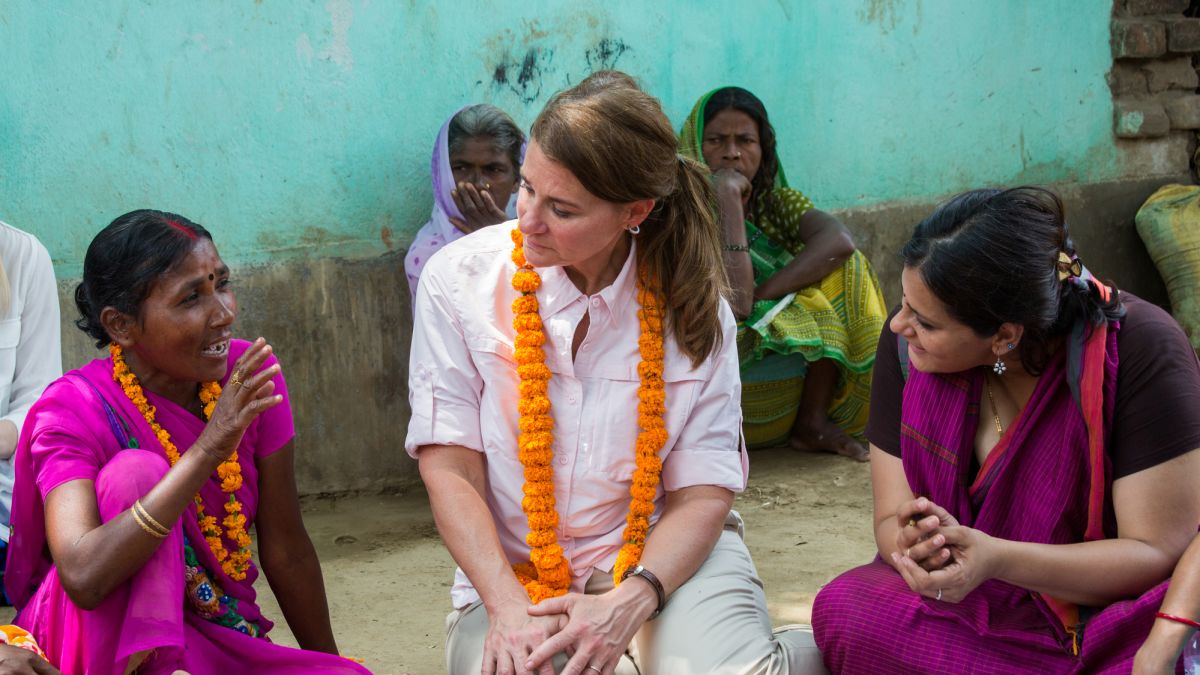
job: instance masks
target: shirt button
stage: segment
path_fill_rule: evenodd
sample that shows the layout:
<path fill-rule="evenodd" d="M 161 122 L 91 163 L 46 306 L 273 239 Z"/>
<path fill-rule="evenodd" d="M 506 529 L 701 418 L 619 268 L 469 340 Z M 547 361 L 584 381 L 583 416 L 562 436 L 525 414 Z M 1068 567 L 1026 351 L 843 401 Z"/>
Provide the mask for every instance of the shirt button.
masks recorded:
<path fill-rule="evenodd" d="M 599 298 L 592 298 L 591 303 L 593 307 L 599 307 L 601 302 Z"/>
<path fill-rule="evenodd" d="M 577 397 L 573 394 L 572 394 L 568 396 L 568 398 L 569 402 L 573 404 L 577 401 Z"/>
<path fill-rule="evenodd" d="M 560 465 L 566 465 L 568 460 L 568 459 L 565 455 L 560 457 L 559 457 L 558 461 Z"/>

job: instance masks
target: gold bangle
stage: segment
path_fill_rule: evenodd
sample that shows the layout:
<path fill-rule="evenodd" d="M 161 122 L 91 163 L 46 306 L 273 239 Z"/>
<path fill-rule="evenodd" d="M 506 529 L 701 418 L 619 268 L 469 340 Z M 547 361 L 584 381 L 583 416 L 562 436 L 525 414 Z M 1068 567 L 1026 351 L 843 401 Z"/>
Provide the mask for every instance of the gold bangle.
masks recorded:
<path fill-rule="evenodd" d="M 135 521 L 143 531 L 157 539 L 162 539 L 167 536 L 149 526 L 148 524 L 144 522 L 136 509 L 131 508 L 130 513 Z"/>
<path fill-rule="evenodd" d="M 133 510 L 145 520 L 148 524 L 165 537 L 170 533 L 170 528 L 155 519 L 142 503 L 142 500 L 133 500 Z"/>

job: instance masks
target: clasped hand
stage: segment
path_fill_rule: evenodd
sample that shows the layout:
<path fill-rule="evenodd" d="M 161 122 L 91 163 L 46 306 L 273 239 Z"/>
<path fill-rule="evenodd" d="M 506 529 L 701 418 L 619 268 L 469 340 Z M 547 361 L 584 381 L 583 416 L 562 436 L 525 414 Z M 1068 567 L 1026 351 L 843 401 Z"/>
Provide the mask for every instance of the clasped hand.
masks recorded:
<path fill-rule="evenodd" d="M 612 675 L 628 645 L 654 609 L 654 599 L 638 593 L 645 589 L 615 589 L 599 595 L 572 593 L 526 607 L 523 618 L 510 609 L 492 616 L 484 648 L 483 675 L 533 672 L 539 675 L 553 675 L 552 658 L 559 653 L 565 653 L 570 657 L 561 675 L 594 675 L 597 670 L 603 675 Z"/>
<path fill-rule="evenodd" d="M 982 583 L 993 576 L 992 570 L 997 563 L 993 538 L 979 530 L 962 526 L 948 511 L 923 497 L 904 503 L 898 510 L 896 516 L 897 522 L 896 551 L 891 554 L 891 562 L 912 590 L 926 597 L 953 603 L 959 602 Z"/>

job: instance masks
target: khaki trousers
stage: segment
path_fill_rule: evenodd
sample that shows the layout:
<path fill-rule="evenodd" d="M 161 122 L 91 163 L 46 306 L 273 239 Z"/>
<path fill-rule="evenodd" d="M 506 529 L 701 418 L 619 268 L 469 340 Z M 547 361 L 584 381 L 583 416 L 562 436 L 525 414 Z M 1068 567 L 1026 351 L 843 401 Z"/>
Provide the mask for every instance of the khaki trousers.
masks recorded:
<path fill-rule="evenodd" d="M 772 632 L 762 584 L 742 539 L 742 520 L 732 511 L 715 548 L 693 577 L 671 596 L 661 615 L 640 629 L 616 672 L 621 675 L 727 675 L 797 675 L 826 672 L 809 627 L 787 627 Z M 480 601 L 447 616 L 447 672 L 451 675 L 475 675 L 481 672 L 483 643 L 488 627 L 488 616 Z M 611 574 L 596 569 L 586 585 L 585 593 L 598 594 L 612 589 Z M 554 662 L 557 671 L 565 666 L 567 658 L 561 653 Z"/>

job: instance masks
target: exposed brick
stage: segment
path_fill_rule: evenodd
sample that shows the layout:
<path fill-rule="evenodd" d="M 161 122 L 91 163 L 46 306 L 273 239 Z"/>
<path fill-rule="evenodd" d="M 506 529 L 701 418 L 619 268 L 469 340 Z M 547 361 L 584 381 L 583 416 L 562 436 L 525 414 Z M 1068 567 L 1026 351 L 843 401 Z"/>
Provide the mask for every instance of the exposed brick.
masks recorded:
<path fill-rule="evenodd" d="M 1148 90 L 1152 95 L 1169 89 L 1194 90 L 1200 85 L 1200 78 L 1191 63 L 1190 57 L 1181 57 L 1167 60 L 1145 62 L 1140 64 L 1141 71 L 1146 74 Z"/>
<path fill-rule="evenodd" d="M 1187 9 L 1190 4 L 1189 0 L 1124 0 L 1123 4 L 1127 13 L 1137 16 L 1181 13 Z"/>
<path fill-rule="evenodd" d="M 1185 95 L 1166 102 L 1164 106 L 1165 111 L 1170 121 L 1171 128 L 1179 130 L 1192 129 L 1200 129 L 1200 95 Z"/>
<path fill-rule="evenodd" d="M 1114 59 L 1129 58 L 1154 58 L 1166 54 L 1167 42 L 1165 25 L 1161 21 L 1145 19 L 1117 19 L 1112 22 L 1112 45 Z"/>
<path fill-rule="evenodd" d="M 1148 94 L 1148 85 L 1146 75 L 1137 64 L 1116 62 L 1108 75 L 1108 82 L 1114 96 L 1143 95 Z"/>
<path fill-rule="evenodd" d="M 1200 51 L 1200 19 L 1190 18 L 1164 19 L 1168 40 L 1168 50 L 1176 53 L 1187 53 Z"/>
<path fill-rule="evenodd" d="M 1162 105 L 1154 101 L 1114 101 L 1114 131 L 1119 138 L 1148 138 L 1164 136 L 1170 131 L 1170 121 Z"/>

